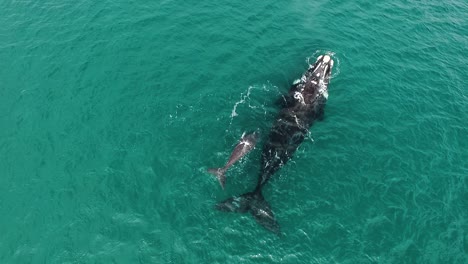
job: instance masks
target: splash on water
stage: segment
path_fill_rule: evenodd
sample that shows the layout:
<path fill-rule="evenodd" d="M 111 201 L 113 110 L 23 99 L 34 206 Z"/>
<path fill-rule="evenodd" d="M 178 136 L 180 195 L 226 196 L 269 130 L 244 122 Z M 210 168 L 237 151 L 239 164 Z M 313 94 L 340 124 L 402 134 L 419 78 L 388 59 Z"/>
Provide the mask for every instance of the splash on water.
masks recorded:
<path fill-rule="evenodd" d="M 256 86 L 249 86 L 246 94 L 242 93 L 241 96 L 240 100 L 236 102 L 232 110 L 231 115 L 231 119 L 239 115 L 238 114 L 236 111 L 236 110 L 239 104 L 241 104 L 245 103 L 248 98 L 250 97 L 251 91 Z M 250 104 L 249 105 L 250 107 Z"/>

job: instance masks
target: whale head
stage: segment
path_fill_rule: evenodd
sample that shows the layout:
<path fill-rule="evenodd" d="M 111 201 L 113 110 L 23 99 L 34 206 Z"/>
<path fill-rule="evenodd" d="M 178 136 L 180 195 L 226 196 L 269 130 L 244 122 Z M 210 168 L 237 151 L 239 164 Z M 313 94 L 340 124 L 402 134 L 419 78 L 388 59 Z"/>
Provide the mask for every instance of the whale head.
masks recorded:
<path fill-rule="evenodd" d="M 329 55 L 322 55 L 317 58 L 317 59 L 315 63 L 308 69 L 307 76 L 309 78 L 313 81 L 323 84 L 327 85 L 328 84 L 331 73 L 333 66 L 334 63 L 332 59 Z"/>

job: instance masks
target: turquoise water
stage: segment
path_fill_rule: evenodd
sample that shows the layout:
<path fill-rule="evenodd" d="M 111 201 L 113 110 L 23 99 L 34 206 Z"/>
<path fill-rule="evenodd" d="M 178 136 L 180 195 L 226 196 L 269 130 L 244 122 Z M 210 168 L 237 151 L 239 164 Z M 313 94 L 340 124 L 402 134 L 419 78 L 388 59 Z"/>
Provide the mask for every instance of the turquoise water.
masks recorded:
<path fill-rule="evenodd" d="M 468 263 L 468 4 L 465 0 L 377 1 L 253 1 L 238 3 L 231 1 L 16 1 L 2 0 L 0 6 L 0 263 Z M 256 184 L 261 148 L 257 148 L 228 172 L 226 191 L 205 169 L 224 164 L 243 131 L 259 128 L 266 135 L 278 110 L 273 102 L 307 69 L 308 61 L 325 52 L 336 60 L 324 121 L 316 123 L 294 157 L 264 189 L 264 195 L 271 205 L 284 234 L 280 237 L 266 231 L 248 215 L 216 212 L 212 205 L 229 197 L 251 190 Z"/>

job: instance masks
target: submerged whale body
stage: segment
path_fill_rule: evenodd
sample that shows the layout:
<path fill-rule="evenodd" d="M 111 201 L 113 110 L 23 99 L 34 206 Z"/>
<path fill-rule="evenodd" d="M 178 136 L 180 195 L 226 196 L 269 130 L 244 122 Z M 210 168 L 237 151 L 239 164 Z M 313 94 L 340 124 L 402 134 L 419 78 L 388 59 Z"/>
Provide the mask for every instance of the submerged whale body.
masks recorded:
<path fill-rule="evenodd" d="M 300 80 L 296 81 L 292 86 L 287 95 L 283 96 L 280 101 L 281 105 L 281 109 L 276 119 L 273 124 L 266 141 L 263 146 L 261 157 L 261 166 L 258 181 L 256 188 L 252 191 L 239 196 L 232 197 L 216 205 L 216 209 L 222 211 L 227 212 L 250 213 L 255 219 L 260 224 L 267 229 L 278 234 L 280 233 L 280 227 L 268 203 L 264 198 L 262 194 L 262 188 L 277 171 L 291 159 L 294 153 L 307 135 L 308 130 L 315 120 L 323 119 L 324 109 L 328 96 L 328 85 L 333 65 L 333 60 L 327 55 L 323 55 L 318 57 L 315 63 L 309 67 Z"/>

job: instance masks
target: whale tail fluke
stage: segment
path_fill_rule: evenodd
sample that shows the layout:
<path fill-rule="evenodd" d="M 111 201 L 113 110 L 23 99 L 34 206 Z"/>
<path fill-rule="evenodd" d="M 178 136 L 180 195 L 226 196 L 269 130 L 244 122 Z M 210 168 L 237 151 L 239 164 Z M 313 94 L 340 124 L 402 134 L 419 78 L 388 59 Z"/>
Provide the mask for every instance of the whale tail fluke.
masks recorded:
<path fill-rule="evenodd" d="M 223 168 L 211 168 L 207 170 L 209 171 L 208 172 L 216 176 L 222 188 L 223 190 L 226 182 L 226 178 L 225 174 L 226 170 Z"/>
<path fill-rule="evenodd" d="M 218 203 L 215 207 L 217 210 L 225 212 L 232 212 L 243 213 L 250 212 L 251 214 L 258 223 L 268 230 L 276 234 L 280 235 L 280 227 L 274 216 L 269 204 L 264 198 L 260 191 L 254 191 L 238 196 L 232 197 L 222 202 Z"/>

